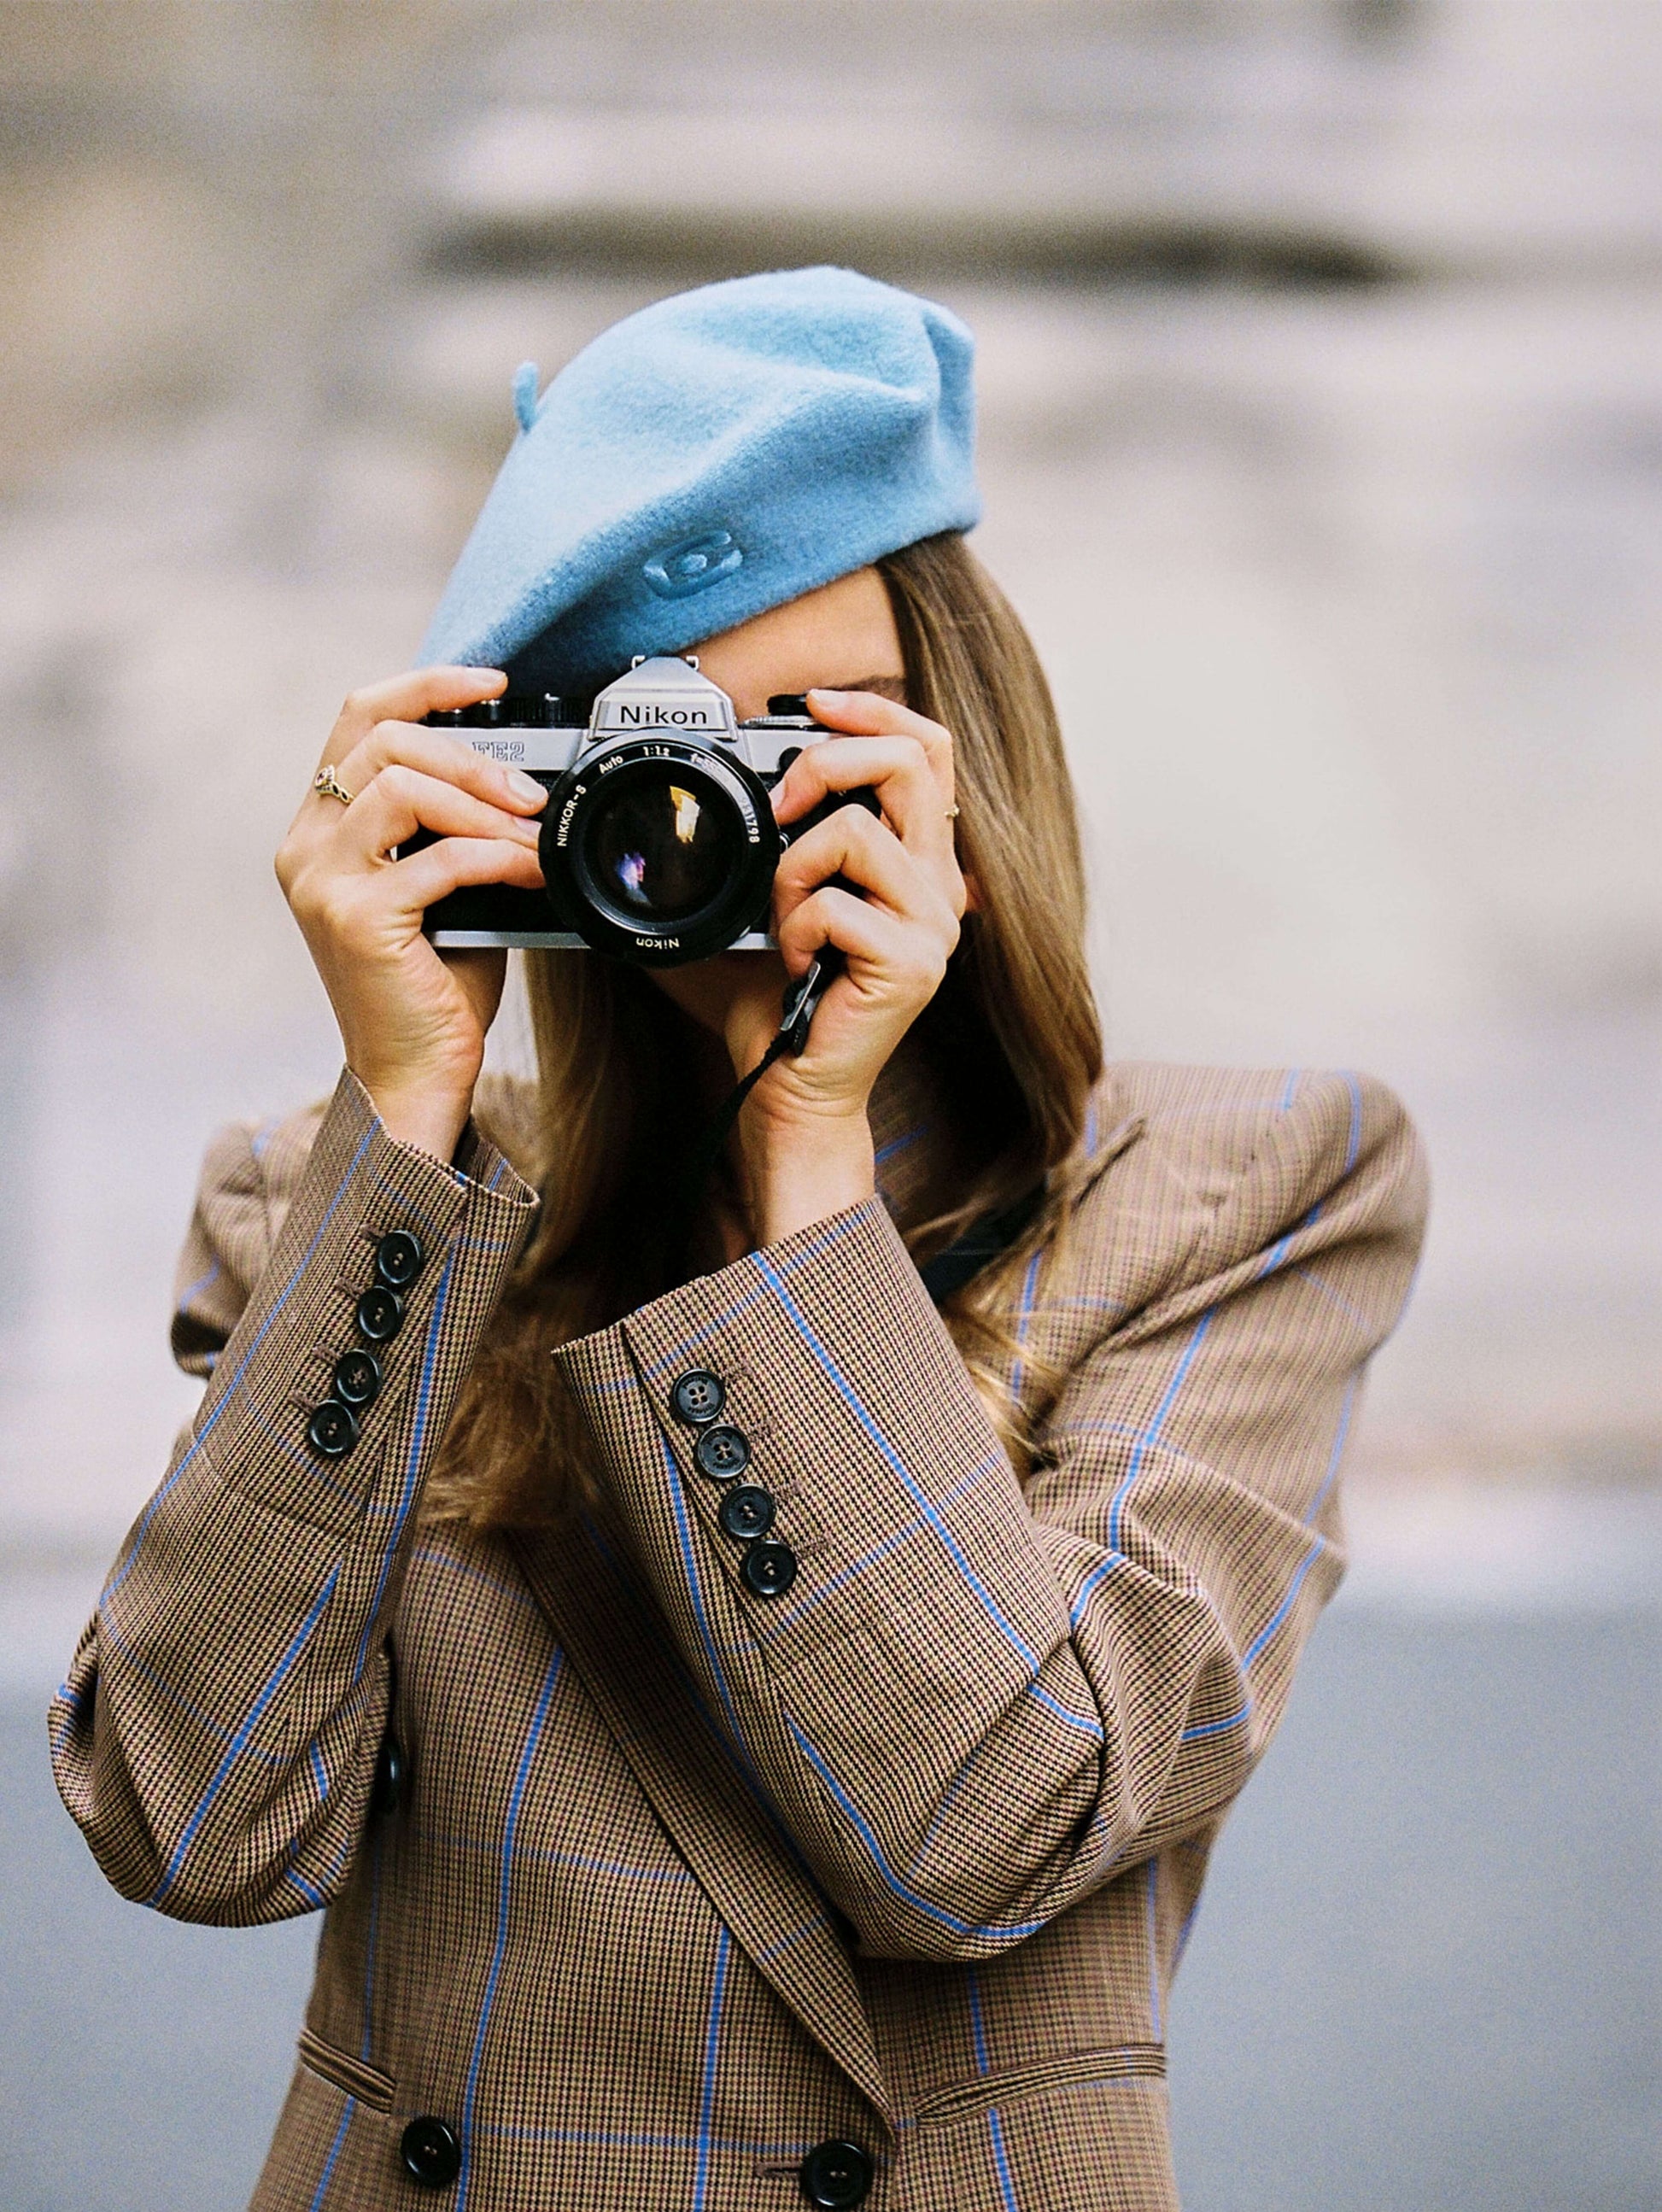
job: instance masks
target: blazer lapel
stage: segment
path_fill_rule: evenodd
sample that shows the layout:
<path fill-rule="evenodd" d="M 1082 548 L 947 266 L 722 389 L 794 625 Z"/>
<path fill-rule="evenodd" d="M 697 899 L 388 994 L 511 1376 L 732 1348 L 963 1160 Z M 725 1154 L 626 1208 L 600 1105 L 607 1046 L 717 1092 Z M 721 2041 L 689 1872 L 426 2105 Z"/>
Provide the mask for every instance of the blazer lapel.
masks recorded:
<path fill-rule="evenodd" d="M 648 1600 L 607 1539 L 592 1529 L 576 1527 L 556 1534 L 515 1532 L 510 1540 L 533 1592 L 644 1792 L 723 1920 L 761 1975 L 892 2129 L 898 2118 L 855 1975 L 837 1929 L 834 1910 L 706 1716 Z"/>

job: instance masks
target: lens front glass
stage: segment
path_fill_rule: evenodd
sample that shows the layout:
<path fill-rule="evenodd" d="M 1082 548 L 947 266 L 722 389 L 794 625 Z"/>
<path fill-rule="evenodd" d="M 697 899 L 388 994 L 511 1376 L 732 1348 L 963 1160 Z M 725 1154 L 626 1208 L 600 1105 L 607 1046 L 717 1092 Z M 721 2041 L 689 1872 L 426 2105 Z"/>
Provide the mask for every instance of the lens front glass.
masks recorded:
<path fill-rule="evenodd" d="M 682 763 L 647 763 L 618 773 L 613 785 L 597 794 L 581 836 L 584 872 L 604 905 L 639 929 L 672 928 L 703 912 L 721 895 L 746 860 L 746 839 L 736 809 L 727 793 Z"/>

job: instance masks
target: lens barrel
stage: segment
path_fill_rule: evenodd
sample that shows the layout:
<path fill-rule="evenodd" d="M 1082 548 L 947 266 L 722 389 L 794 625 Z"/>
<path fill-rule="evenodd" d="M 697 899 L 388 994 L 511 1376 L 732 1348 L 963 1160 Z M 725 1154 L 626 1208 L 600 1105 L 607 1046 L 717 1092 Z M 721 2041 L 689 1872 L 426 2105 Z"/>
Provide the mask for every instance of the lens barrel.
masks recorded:
<path fill-rule="evenodd" d="M 782 843 L 765 786 L 743 762 L 691 738 L 657 735 L 615 740 L 590 752 L 553 787 L 545 814 L 539 853 L 550 900 L 592 949 L 638 963 L 669 966 L 696 960 L 725 949 L 764 915 Z"/>

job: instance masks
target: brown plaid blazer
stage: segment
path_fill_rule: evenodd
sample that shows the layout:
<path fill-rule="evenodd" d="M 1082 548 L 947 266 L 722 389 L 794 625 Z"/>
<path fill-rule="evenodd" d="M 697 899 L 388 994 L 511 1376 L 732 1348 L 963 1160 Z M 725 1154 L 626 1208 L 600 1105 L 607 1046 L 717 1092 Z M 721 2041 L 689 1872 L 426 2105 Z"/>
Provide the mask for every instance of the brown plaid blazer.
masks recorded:
<path fill-rule="evenodd" d="M 1039 1438 L 1038 1471 L 1020 1485 L 880 1199 L 693 1281 L 556 1355 L 583 1401 L 608 1510 L 567 1534 L 471 1536 L 421 1523 L 423 1476 L 534 1207 L 533 1194 L 483 1139 L 457 1170 L 391 1141 L 350 1076 L 326 1111 L 214 1143 L 182 1271 L 174 1349 L 209 1383 L 198 1414 L 126 1542 L 51 1716 L 58 1784 L 109 1879 L 125 1896 L 191 1920 L 238 1925 L 322 1910 L 317 1973 L 295 2076 L 254 2204 L 268 2212 L 362 2212 L 428 2201 L 403 2161 L 412 2122 L 435 2201 L 481 2212 L 852 2203 L 867 2160 L 874 2212 L 1149 2212 L 1174 2204 L 1162 2069 L 1167 1995 L 1218 1826 L 1276 1724 L 1302 1641 L 1342 1571 L 1336 1481 L 1363 1365 L 1402 1305 L 1421 1233 L 1424 1186 L 1413 1135 L 1391 1094 L 1366 1079 L 1120 1065 L 1098 1091 L 1070 1233 L 1006 1268 L 1014 1384 Z M 782 1596 L 754 1595 L 670 1393 L 694 1369 L 716 1374 L 798 1570 Z M 352 1448 L 326 1457 L 307 1438 L 385 1234 L 411 1229 L 425 1253 Z M 885 1091 L 878 1152 L 892 1205 L 931 1142 L 898 1079 Z"/>

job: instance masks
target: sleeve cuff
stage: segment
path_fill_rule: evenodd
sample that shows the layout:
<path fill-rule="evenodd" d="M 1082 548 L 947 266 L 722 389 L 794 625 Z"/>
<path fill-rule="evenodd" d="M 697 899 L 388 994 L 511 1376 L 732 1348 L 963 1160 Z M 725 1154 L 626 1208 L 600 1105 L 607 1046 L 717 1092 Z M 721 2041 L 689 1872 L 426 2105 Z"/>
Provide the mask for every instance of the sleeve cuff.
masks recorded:
<path fill-rule="evenodd" d="M 464 1170 L 391 1139 L 359 1081 L 344 1071 L 265 1274 L 219 1358 L 196 1428 L 222 1480 L 258 1503 L 314 1525 L 344 1531 L 362 1511 L 389 1430 L 408 1425 L 412 1404 L 436 1435 L 441 1400 L 454 1394 L 521 1245 L 538 1200 L 498 1150 L 474 1131 Z"/>
<path fill-rule="evenodd" d="M 873 1199 L 674 1291 L 557 1353 L 614 1477 L 637 1492 L 638 1514 L 648 1521 L 652 1458 L 661 1488 L 667 1453 L 752 1629 L 777 1663 L 881 1620 L 888 1644 L 914 1646 L 916 1664 L 935 1674 L 953 1630 L 941 1616 L 939 1590 L 963 1605 L 965 1633 L 1010 1654 L 1049 1644 L 1057 1628 L 1056 1591 L 1034 1550 L 1018 1481 L 970 1377 L 880 1200 Z M 794 1570 L 789 1589 L 775 1597 L 754 1589 L 743 1571 L 747 1544 L 722 1528 L 720 1507 L 739 1480 L 765 1489 L 776 1508 L 770 1538 L 788 1547 Z M 721 1424 L 739 1430 L 751 1458 L 739 1478 L 712 1479 L 696 1456 L 700 1431 L 677 1410 L 675 1384 L 695 1370 L 715 1374 L 722 1386 Z M 922 1610 L 907 1603 L 907 1589 L 931 1594 Z"/>

